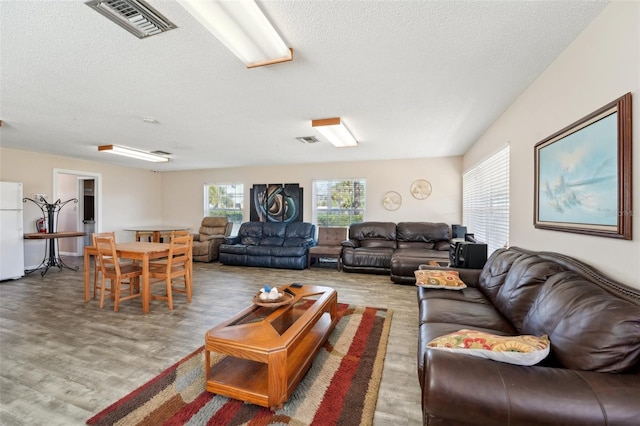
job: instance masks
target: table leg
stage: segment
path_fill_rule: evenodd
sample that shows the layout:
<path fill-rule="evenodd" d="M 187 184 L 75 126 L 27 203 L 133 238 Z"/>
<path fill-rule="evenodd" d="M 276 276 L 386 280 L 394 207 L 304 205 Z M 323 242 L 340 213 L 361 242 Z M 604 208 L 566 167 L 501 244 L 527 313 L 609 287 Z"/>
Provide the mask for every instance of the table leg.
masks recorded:
<path fill-rule="evenodd" d="M 268 403 L 271 410 L 274 411 L 282 408 L 284 402 L 287 398 L 287 373 L 286 369 L 287 363 L 287 350 L 280 350 L 270 353 L 268 361 Z"/>
<path fill-rule="evenodd" d="M 85 302 L 88 302 L 90 298 L 90 255 L 85 248 L 84 255 L 84 298 Z"/>
<path fill-rule="evenodd" d="M 153 242 L 159 243 L 160 241 L 160 231 L 156 230 L 154 230 L 153 233 L 153 238 L 152 236 Z"/>
<path fill-rule="evenodd" d="M 142 305 L 143 313 L 149 313 L 150 297 L 150 290 L 149 267 L 149 254 L 145 252 L 142 261 Z"/>

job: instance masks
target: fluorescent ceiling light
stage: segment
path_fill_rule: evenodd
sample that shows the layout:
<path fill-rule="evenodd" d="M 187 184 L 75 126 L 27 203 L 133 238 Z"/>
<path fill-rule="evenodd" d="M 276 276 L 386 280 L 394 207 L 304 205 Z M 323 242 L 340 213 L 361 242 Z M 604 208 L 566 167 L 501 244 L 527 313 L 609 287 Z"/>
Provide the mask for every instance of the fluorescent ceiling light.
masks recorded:
<path fill-rule="evenodd" d="M 98 146 L 98 151 L 110 153 L 129 157 L 143 160 L 153 162 L 168 162 L 170 159 L 164 156 L 151 153 L 150 152 L 142 151 L 122 146 L 114 145 L 104 145 L 102 146 Z"/>
<path fill-rule="evenodd" d="M 288 47 L 262 12 L 254 0 L 179 0 L 179 3 L 230 50 L 250 68 L 290 61 L 293 59 L 293 50 Z"/>
<path fill-rule="evenodd" d="M 336 147 L 353 147 L 357 146 L 357 142 L 354 137 L 341 121 L 341 118 L 331 118 L 327 119 L 312 120 L 312 127 L 314 127 Z"/>

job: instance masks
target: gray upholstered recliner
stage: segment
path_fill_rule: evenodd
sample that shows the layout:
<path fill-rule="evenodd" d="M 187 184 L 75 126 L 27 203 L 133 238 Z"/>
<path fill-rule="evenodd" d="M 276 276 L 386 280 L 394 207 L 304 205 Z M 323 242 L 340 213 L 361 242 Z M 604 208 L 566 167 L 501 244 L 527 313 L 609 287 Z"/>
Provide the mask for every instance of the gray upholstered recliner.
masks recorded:
<path fill-rule="evenodd" d="M 206 217 L 202 220 L 198 235 L 194 233 L 193 246 L 193 260 L 201 262 L 210 262 L 218 259 L 219 253 L 219 247 L 226 237 L 230 235 L 233 225 L 226 217 Z"/>

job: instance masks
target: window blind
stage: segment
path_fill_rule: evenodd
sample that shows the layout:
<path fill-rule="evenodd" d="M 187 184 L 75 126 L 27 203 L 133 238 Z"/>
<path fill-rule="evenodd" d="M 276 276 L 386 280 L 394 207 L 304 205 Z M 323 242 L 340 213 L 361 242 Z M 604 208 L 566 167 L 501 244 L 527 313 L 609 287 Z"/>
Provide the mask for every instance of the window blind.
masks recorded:
<path fill-rule="evenodd" d="M 466 226 L 469 233 L 473 233 L 478 241 L 487 243 L 489 255 L 497 249 L 509 244 L 509 145 L 463 174 L 463 222 Z"/>

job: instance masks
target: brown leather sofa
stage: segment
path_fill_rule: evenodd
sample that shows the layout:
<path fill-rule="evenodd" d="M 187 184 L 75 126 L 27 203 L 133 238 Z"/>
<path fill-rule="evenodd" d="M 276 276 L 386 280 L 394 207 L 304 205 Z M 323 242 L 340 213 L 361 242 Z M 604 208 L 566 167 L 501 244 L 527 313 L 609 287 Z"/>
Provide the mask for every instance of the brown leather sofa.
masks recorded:
<path fill-rule="evenodd" d="M 343 248 L 341 257 L 342 269 L 346 272 L 354 272 L 380 274 L 390 274 L 392 281 L 398 283 L 402 282 L 415 283 L 414 271 L 422 264 L 432 260 L 446 261 L 449 255 L 450 241 L 450 226 L 444 223 L 418 222 L 363 222 L 351 224 L 349 228 L 348 239 L 342 243 Z"/>
<path fill-rule="evenodd" d="M 469 286 L 461 291 L 433 289 L 418 287 L 419 319 L 418 373 L 422 392 L 423 423 L 430 425 L 640 425 L 640 290 L 614 281 L 593 268 L 570 257 L 558 253 L 530 251 L 518 248 L 498 249 L 490 257 L 482 270 L 459 269 L 460 277 Z M 551 344 L 550 355 L 535 366 L 520 366 L 426 347 L 427 343 L 435 338 L 464 328 L 483 331 L 497 335 L 548 334 Z M 422 265 L 419 269 L 443 269 Z"/>

